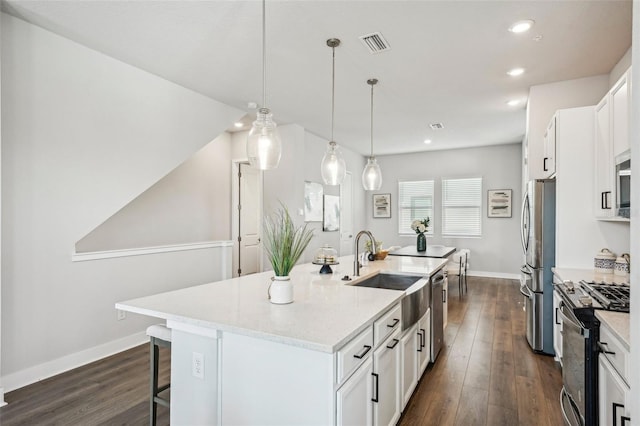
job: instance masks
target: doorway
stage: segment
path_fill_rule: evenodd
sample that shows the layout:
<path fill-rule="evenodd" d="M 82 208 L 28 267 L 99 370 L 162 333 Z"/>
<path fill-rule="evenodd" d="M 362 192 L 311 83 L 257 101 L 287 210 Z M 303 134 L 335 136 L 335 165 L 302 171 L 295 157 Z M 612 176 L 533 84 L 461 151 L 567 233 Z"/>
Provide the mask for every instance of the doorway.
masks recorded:
<path fill-rule="evenodd" d="M 247 275 L 261 271 L 262 267 L 261 227 L 262 207 L 262 177 L 260 171 L 251 167 L 248 162 L 239 162 L 234 164 L 237 171 L 233 194 L 233 230 L 232 237 L 234 241 L 233 272 L 234 277 Z"/>
<path fill-rule="evenodd" d="M 340 187 L 340 203 L 341 207 L 340 224 L 340 250 L 339 255 L 342 256 L 353 254 L 353 225 L 354 221 L 353 216 L 353 197 L 352 176 L 351 172 L 347 172 L 344 180 Z"/>

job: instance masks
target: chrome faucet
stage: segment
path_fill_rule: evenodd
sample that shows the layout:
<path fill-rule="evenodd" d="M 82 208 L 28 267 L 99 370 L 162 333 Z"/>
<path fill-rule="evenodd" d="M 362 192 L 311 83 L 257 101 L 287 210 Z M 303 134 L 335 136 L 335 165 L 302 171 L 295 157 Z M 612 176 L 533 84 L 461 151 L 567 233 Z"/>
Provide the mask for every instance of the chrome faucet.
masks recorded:
<path fill-rule="evenodd" d="M 375 239 L 371 232 L 367 230 L 359 231 L 355 238 L 355 247 L 354 251 L 355 255 L 354 264 L 354 277 L 358 277 L 360 268 L 358 248 L 359 244 L 359 240 L 362 235 L 366 234 L 370 240 L 371 244 L 372 250 L 378 250 L 375 243 Z"/>

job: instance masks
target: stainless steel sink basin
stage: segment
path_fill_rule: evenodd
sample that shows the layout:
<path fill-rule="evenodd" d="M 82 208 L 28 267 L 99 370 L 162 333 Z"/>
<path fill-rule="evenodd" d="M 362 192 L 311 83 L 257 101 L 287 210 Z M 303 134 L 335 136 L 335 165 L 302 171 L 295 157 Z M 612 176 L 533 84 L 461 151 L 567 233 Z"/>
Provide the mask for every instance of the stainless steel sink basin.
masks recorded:
<path fill-rule="evenodd" d="M 402 291 L 405 292 L 402 302 L 402 330 L 408 329 L 420 319 L 426 312 L 430 305 L 431 299 L 431 287 L 429 284 L 429 279 L 417 276 L 382 273 L 380 273 L 352 285 L 356 286 L 387 289 Z"/>
<path fill-rule="evenodd" d="M 380 288 L 405 291 L 421 279 L 421 277 L 384 273 L 380 273 L 355 284 L 355 286 Z"/>

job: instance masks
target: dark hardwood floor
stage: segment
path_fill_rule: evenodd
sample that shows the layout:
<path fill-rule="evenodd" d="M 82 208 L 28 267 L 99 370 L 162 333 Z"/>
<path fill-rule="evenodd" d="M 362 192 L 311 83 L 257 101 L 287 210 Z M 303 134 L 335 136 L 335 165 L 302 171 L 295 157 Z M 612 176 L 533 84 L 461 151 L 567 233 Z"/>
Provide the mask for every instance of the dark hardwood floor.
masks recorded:
<path fill-rule="evenodd" d="M 563 425 L 558 399 L 562 383 L 561 372 L 552 357 L 533 354 L 524 337 L 525 324 L 521 298 L 516 281 L 469 277 L 469 292 L 459 298 L 456 277 L 450 282 L 449 322 L 445 335 L 446 343 L 436 362 L 424 374 L 399 423 L 404 425 Z M 2 426 L 29 425 L 149 425 L 149 361 L 148 344 L 124 352 L 9 393 L 4 396 L 9 405 L 0 408 L 0 422 Z M 161 347 L 161 383 L 169 379 L 169 352 Z M 169 424 L 169 411 L 160 405 L 158 411 L 158 425 Z"/>

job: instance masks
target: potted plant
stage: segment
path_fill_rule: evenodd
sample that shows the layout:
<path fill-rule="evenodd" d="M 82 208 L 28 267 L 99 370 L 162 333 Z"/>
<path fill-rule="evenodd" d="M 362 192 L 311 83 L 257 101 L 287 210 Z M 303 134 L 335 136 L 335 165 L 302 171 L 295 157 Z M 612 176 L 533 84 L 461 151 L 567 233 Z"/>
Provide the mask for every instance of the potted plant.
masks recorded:
<path fill-rule="evenodd" d="M 289 273 L 299 259 L 313 237 L 313 230 L 307 228 L 307 223 L 303 226 L 295 226 L 287 208 L 281 204 L 280 208 L 265 218 L 264 235 L 266 252 L 275 274 L 269 287 L 268 294 L 272 303 L 279 304 L 285 304 L 293 302 L 293 288 L 289 277 Z"/>
<path fill-rule="evenodd" d="M 424 219 L 417 219 L 412 222 L 411 227 L 416 233 L 418 235 L 417 240 L 417 251 L 422 252 L 426 251 L 426 238 L 424 234 L 427 230 L 430 222 L 430 218 L 428 217 Z"/>

